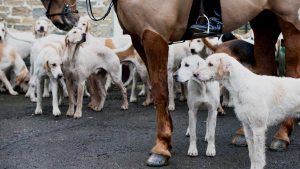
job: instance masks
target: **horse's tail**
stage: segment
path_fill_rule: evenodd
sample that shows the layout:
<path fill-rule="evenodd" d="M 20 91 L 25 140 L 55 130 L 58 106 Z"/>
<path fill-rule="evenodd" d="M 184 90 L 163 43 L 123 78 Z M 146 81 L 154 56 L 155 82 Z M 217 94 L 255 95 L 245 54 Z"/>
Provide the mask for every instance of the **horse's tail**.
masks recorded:
<path fill-rule="evenodd" d="M 217 50 L 218 46 L 219 45 L 215 45 L 211 43 L 211 41 L 207 38 L 203 38 L 203 40 L 202 38 L 203 42 L 205 45 L 207 47 L 214 52 Z"/>

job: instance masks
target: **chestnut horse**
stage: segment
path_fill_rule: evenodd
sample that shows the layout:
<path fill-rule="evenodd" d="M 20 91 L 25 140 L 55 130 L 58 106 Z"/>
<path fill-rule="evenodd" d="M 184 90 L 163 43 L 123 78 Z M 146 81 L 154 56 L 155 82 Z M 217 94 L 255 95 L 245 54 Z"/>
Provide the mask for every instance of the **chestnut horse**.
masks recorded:
<path fill-rule="evenodd" d="M 167 65 L 168 53 L 168 42 L 181 40 L 187 28 L 189 17 L 193 2 L 193 0 L 126 0 L 113 0 L 119 21 L 124 32 L 131 35 L 134 46 L 146 64 L 150 77 L 152 88 L 152 94 L 157 115 L 157 128 L 156 143 L 150 152 L 153 152 L 146 163 L 151 166 L 159 166 L 166 165 L 170 156 L 172 128 L 172 122 L 171 117 L 168 111 Z M 238 28 L 255 17 L 264 10 L 267 9 L 279 16 L 295 30 L 300 31 L 300 0 L 289 0 L 285 1 L 279 0 L 245 0 L 241 1 L 231 0 L 220 0 L 222 12 L 222 19 L 224 23 L 223 31 L 228 32 Z M 67 2 L 75 7 L 75 0 L 41 0 L 49 13 L 57 11 L 65 11 L 66 6 L 63 2 Z M 51 20 L 58 28 L 68 30 L 72 22 L 65 22 L 60 15 L 56 17 L 50 17 Z M 258 68 L 267 64 L 267 59 L 261 56 L 256 56 Z M 295 32 L 290 33 L 284 33 L 285 38 L 293 38 L 289 36 Z M 296 71 L 296 74 L 299 69 L 294 70 L 294 62 L 290 72 Z M 261 48 L 266 44 L 260 44 L 260 47 L 256 44 L 257 48 Z M 49 3 L 44 2 L 52 2 L 53 7 L 49 7 Z M 287 54 L 291 57 L 296 57 L 289 54 L 287 49 Z M 72 13 L 68 17 L 76 15 Z M 255 49 L 256 52 L 262 49 Z M 290 63 L 288 58 L 286 63 Z M 72 12 L 72 8 L 68 10 Z M 269 64 L 274 64 L 273 61 Z M 268 28 L 266 31 L 270 31 Z"/>

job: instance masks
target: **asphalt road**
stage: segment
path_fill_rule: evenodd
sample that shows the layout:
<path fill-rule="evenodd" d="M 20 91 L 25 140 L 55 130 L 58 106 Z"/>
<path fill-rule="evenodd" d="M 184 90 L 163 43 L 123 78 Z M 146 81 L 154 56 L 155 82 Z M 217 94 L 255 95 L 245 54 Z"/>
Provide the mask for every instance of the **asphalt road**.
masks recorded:
<path fill-rule="evenodd" d="M 83 116 L 81 119 L 66 118 L 65 113 L 60 117 L 56 118 L 52 115 L 51 99 L 45 99 L 43 108 L 44 114 L 37 116 L 32 115 L 35 109 L 35 104 L 31 103 L 23 96 L 11 96 L 4 94 L 0 94 L 0 169 L 30 169 L 34 168 L 45 169 L 88 169 L 101 168 L 105 169 L 124 168 L 129 169 L 144 168 L 148 168 L 145 164 L 149 151 L 154 144 L 155 140 L 155 131 L 156 117 L 153 107 L 143 107 L 141 104 L 144 98 L 139 98 L 137 104 L 130 104 L 128 111 L 120 111 L 121 97 L 117 89 L 110 92 L 104 108 L 102 112 L 94 112 L 87 108 L 88 99 L 85 98 Z M 198 113 L 198 121 L 197 128 L 199 157 L 190 158 L 186 155 L 188 150 L 189 140 L 185 135 L 185 131 L 188 123 L 187 107 L 185 103 L 177 102 L 177 110 L 172 113 L 174 127 L 174 131 L 172 139 L 173 147 L 169 166 L 162 168 L 175 169 L 235 169 L 250 168 L 250 162 L 248 156 L 248 152 L 246 147 L 236 147 L 230 144 L 231 139 L 240 124 L 233 113 L 232 109 L 226 109 L 227 115 L 223 117 L 219 117 L 217 122 L 216 141 L 217 156 L 212 158 L 205 156 L 206 144 L 203 140 L 205 132 L 205 119 L 207 114 L 205 110 Z M 267 169 L 300 169 L 300 127 L 297 125 L 292 135 L 292 141 L 287 152 L 280 152 L 266 151 L 267 157 Z M 272 137 L 277 127 L 271 127 L 268 133 L 267 145 L 269 145 Z M 62 112 L 66 112 L 67 106 L 66 100 L 61 107 Z"/>

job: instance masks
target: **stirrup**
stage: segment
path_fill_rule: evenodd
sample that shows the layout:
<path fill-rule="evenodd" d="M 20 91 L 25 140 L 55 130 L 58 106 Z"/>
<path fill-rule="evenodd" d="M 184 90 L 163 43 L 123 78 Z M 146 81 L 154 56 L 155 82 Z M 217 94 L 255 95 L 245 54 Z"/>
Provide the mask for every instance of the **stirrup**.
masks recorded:
<path fill-rule="evenodd" d="M 199 24 L 199 20 L 202 21 L 200 20 L 205 19 L 207 23 L 207 28 L 206 32 L 203 32 L 203 34 L 210 34 L 210 21 L 208 17 L 206 16 L 208 15 L 203 14 L 201 16 L 200 14 L 196 21 L 196 24 Z"/>

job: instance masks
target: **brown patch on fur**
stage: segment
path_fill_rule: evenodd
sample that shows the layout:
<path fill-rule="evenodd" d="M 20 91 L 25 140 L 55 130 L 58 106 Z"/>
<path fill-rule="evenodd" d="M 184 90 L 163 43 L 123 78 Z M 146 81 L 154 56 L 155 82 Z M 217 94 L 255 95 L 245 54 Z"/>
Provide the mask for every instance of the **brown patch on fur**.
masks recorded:
<path fill-rule="evenodd" d="M 12 49 L 9 54 L 9 56 L 10 56 L 13 63 L 15 63 L 17 55 L 17 52 L 13 49 Z"/>
<path fill-rule="evenodd" d="M 47 73 L 50 69 L 48 62 L 47 60 L 43 66 L 44 69 Z"/>
<path fill-rule="evenodd" d="M 112 40 L 113 39 L 107 38 L 105 40 L 105 46 L 111 49 L 116 49 L 116 48 Z"/>
<path fill-rule="evenodd" d="M 218 66 L 217 71 L 217 75 L 219 79 L 220 77 L 220 79 L 229 73 L 228 70 L 227 66 L 221 58 L 220 63 Z"/>
<path fill-rule="evenodd" d="M 133 46 L 130 47 L 130 48 L 125 51 L 116 53 L 120 60 L 121 61 L 129 57 L 134 57 L 134 55 L 135 55 Z"/>
<path fill-rule="evenodd" d="M 25 67 L 27 66 L 24 66 L 16 77 L 16 81 L 17 85 L 19 85 L 23 82 L 27 80 L 29 81 L 29 72 L 27 68 Z"/>
<path fill-rule="evenodd" d="M 135 53 L 134 54 L 134 49 L 132 45 L 130 48 L 129 48 L 125 51 L 116 53 L 117 57 L 118 56 L 120 60 L 121 61 L 131 56 L 132 57 L 133 57 Z M 107 38 L 105 40 L 105 46 L 111 49 L 116 49 L 116 48 L 112 40 L 113 39 Z"/>

